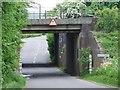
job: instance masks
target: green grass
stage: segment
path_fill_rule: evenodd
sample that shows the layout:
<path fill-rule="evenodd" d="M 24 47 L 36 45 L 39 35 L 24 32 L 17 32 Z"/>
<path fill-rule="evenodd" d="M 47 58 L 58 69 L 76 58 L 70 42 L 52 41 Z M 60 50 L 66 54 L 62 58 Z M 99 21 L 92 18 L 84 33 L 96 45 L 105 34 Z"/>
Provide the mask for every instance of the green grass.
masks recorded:
<path fill-rule="evenodd" d="M 105 53 L 109 53 L 111 58 L 115 57 L 113 56 L 118 57 L 118 32 L 116 31 L 114 32 L 109 33 L 101 32 L 96 32 L 94 33 L 97 39 L 100 43 L 102 48 L 104 49 Z"/>
<path fill-rule="evenodd" d="M 65 72 L 65 68 L 62 63 L 59 68 L 61 71 Z"/>
<path fill-rule="evenodd" d="M 100 45 L 104 51 L 103 53 L 106 53 L 110 55 L 110 56 L 107 60 L 111 62 L 112 64 L 107 67 L 108 68 L 100 67 L 96 70 L 95 69 L 91 75 L 89 74 L 84 75 L 83 78 L 83 79 L 90 80 L 101 83 L 113 86 L 116 86 L 117 88 L 118 84 L 118 66 L 119 68 L 118 61 L 118 33 L 119 32 L 115 31 L 110 33 L 100 32 L 94 32 L 94 35 L 100 43 Z"/>
<path fill-rule="evenodd" d="M 104 75 L 92 75 L 88 74 L 84 76 L 83 79 L 97 82 L 98 83 L 105 84 L 106 85 L 118 87 L 118 80 L 116 80 L 113 78 L 108 77 Z"/>
<path fill-rule="evenodd" d="M 12 90 L 16 90 L 16 88 L 21 89 L 25 86 L 25 79 L 23 77 L 19 77 L 19 81 L 11 81 L 11 82 L 6 84 L 5 86 L 7 86 L 7 88 L 12 88 Z"/>
<path fill-rule="evenodd" d="M 10 89 L 11 90 L 17 90 L 15 89 L 20 90 L 25 86 L 26 82 L 25 77 L 24 79 L 21 75 L 14 73 L 16 72 L 8 72 L 10 73 L 6 76 L 5 77 L 6 83 L 5 81 L 2 85 L 3 90 L 9 89 L 8 90 Z"/>
<path fill-rule="evenodd" d="M 43 34 L 23 34 L 22 33 L 21 38 L 27 38 L 34 37 L 38 37 L 42 35 Z"/>

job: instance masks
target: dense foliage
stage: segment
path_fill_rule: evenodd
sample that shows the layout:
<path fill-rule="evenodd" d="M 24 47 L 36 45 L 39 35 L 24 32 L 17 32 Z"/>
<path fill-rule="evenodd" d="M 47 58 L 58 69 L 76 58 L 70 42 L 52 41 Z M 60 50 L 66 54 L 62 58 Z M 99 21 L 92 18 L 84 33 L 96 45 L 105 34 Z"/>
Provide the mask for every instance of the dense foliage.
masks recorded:
<path fill-rule="evenodd" d="M 105 9 L 103 8 L 107 8 L 111 9 L 113 7 L 117 7 L 118 6 L 118 2 L 85 2 L 83 3 L 87 6 L 86 11 L 86 12 L 90 11 L 88 12 L 92 12 L 90 13 L 94 15 L 96 12 L 96 11 L 101 10 Z"/>
<path fill-rule="evenodd" d="M 105 8 L 109 8 L 111 9 L 112 7 L 116 7 L 120 4 L 117 2 L 84 2 L 81 0 L 64 0 L 64 2 L 56 5 L 56 7 L 52 10 L 48 11 L 47 17 L 51 18 L 55 17 L 53 18 L 77 18 L 83 16 L 92 16 L 97 12 L 95 11 L 102 10 Z"/>
<path fill-rule="evenodd" d="M 111 8 L 105 8 L 105 9 L 97 11 L 96 14 L 98 17 L 99 15 L 99 18 L 96 25 L 96 30 L 101 31 L 101 30 L 107 32 L 111 32 L 116 30 L 118 21 L 118 8 L 114 8 L 110 9 Z"/>
<path fill-rule="evenodd" d="M 2 40 L 1 42 L 2 38 L 2 21 L 1 23 L 2 19 L 2 14 L 0 13 L 0 89 L 2 88 Z M 2 6 L 2 3 L 0 3 L 0 7 Z M 1 12 L 2 12 L 2 9 L 0 8 L 0 12 Z"/>
<path fill-rule="evenodd" d="M 63 3 L 56 5 L 56 7 L 52 10 L 48 12 L 48 16 L 46 17 L 56 17 L 59 18 L 57 17 L 62 18 L 75 18 L 85 15 L 84 8 L 85 10 L 86 5 L 81 2 L 63 2 Z"/>
<path fill-rule="evenodd" d="M 52 63 L 55 63 L 55 49 L 54 42 L 55 44 L 54 38 L 54 34 L 47 34 L 48 47 L 49 53 L 50 51 L 50 56 Z"/>
<path fill-rule="evenodd" d="M 80 58 L 79 63 L 80 61 L 80 74 L 83 75 L 88 73 L 89 71 L 88 72 L 89 68 L 89 55 L 91 54 L 91 50 L 88 48 L 81 48 L 80 53 Z"/>
<path fill-rule="evenodd" d="M 20 31 L 25 24 L 26 26 L 27 18 L 26 20 L 27 14 L 27 10 L 25 9 L 27 5 L 26 3 L 20 2 L 3 2 L 2 5 L 2 82 L 3 88 L 19 88 L 24 85 L 25 82 L 23 78 L 17 73 L 19 65 L 19 57 L 20 41 L 21 43 L 20 38 Z"/>

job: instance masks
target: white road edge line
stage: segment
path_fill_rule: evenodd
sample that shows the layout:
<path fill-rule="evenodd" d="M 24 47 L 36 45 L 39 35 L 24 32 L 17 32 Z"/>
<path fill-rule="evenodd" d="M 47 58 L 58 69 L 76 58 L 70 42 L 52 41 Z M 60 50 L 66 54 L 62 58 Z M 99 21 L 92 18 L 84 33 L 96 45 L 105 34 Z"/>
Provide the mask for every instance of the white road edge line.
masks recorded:
<path fill-rule="evenodd" d="M 35 63 L 35 61 L 32 62 Z"/>

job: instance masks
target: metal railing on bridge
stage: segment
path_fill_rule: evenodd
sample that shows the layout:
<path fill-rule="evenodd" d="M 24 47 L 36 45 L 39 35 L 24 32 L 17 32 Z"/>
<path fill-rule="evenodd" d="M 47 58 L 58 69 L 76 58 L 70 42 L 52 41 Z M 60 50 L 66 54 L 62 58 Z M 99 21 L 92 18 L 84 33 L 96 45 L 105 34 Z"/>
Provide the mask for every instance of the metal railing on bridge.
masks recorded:
<path fill-rule="evenodd" d="M 46 17 L 45 13 L 29 13 L 28 15 L 28 19 L 45 19 Z"/>
<path fill-rule="evenodd" d="M 58 18 L 62 18 L 60 19 L 65 18 L 77 18 L 87 16 L 87 17 L 93 15 L 94 15 L 94 10 L 93 12 L 91 7 L 83 7 L 79 8 L 79 12 L 77 9 L 77 12 L 73 12 L 73 11 L 68 12 L 64 10 L 63 10 L 60 8 L 61 9 L 56 11 L 52 10 L 47 11 L 46 8 L 50 8 L 53 9 L 53 7 L 42 7 L 40 4 L 33 2 L 30 3 L 34 4 L 36 5 L 32 5 L 28 8 L 34 9 L 32 10 L 33 12 L 32 13 L 28 13 L 28 19 L 45 19 Z M 38 5 L 38 7 L 35 6 Z M 36 12 L 37 10 L 37 14 Z"/>
<path fill-rule="evenodd" d="M 45 19 L 58 18 L 65 18 L 65 14 L 59 15 L 59 14 L 55 17 L 54 17 L 48 13 L 47 12 L 45 13 L 29 13 L 28 15 L 28 19 Z"/>
<path fill-rule="evenodd" d="M 28 13 L 28 19 L 45 19 L 58 18 L 60 19 L 61 17 L 61 19 L 66 18 L 67 18 L 67 14 L 63 13 L 58 13 L 55 17 L 51 14 L 48 12 L 44 12 L 46 13 Z M 82 16 L 78 16 L 76 17 L 81 17 L 84 16 L 82 17 L 87 16 L 91 16 L 93 14 L 87 14 L 85 12 Z M 71 18 L 73 18 L 72 16 Z M 71 13 L 71 15 L 72 15 L 72 14 Z M 70 17 L 69 16 L 69 18 L 70 18 Z"/>

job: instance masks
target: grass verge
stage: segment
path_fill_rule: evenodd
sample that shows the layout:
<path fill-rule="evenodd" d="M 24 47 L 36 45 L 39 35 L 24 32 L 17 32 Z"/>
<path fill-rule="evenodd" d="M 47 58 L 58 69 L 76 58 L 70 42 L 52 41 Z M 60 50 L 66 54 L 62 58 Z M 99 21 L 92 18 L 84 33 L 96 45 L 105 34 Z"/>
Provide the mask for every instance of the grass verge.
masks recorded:
<path fill-rule="evenodd" d="M 109 76 L 101 75 L 97 75 L 93 74 L 93 75 L 88 74 L 82 77 L 82 78 L 89 81 L 90 80 L 91 81 L 95 81 L 95 82 L 107 85 L 111 86 L 118 87 L 118 80 L 116 80 L 113 78 L 107 77 Z"/>
<path fill-rule="evenodd" d="M 26 82 L 25 78 L 24 78 L 18 74 L 14 73 L 10 73 L 12 74 L 9 74 L 9 78 L 7 77 L 6 76 L 7 82 L 5 82 L 2 86 L 3 90 L 23 90 L 21 89 L 25 86 Z"/>

